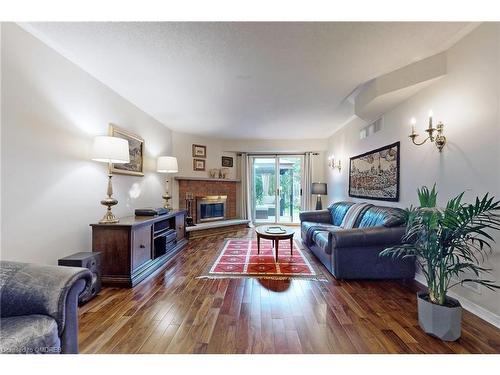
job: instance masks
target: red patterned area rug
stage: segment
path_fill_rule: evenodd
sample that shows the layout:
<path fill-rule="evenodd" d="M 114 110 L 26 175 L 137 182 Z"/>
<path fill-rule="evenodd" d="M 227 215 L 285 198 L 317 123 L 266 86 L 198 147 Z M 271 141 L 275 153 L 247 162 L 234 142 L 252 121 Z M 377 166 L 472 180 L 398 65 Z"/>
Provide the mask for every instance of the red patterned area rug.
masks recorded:
<path fill-rule="evenodd" d="M 227 239 L 214 262 L 204 274 L 200 278 L 240 278 L 251 277 L 265 279 L 302 279 L 323 281 L 327 281 L 325 275 L 308 259 L 303 250 L 299 248 L 294 240 L 293 254 L 290 254 L 290 241 L 280 241 L 278 259 L 276 263 L 275 253 L 270 240 L 261 239 L 260 248 L 260 254 L 257 253 L 257 239 Z"/>

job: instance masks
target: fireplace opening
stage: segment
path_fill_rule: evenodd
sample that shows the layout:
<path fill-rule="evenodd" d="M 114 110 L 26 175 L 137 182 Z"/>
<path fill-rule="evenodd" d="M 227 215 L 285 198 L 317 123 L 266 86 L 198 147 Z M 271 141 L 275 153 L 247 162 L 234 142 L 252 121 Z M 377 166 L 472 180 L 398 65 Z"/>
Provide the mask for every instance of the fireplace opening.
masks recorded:
<path fill-rule="evenodd" d="M 197 222 L 199 223 L 211 221 L 222 220 L 226 219 L 226 204 L 227 196 L 203 196 L 196 198 L 197 204 Z"/>

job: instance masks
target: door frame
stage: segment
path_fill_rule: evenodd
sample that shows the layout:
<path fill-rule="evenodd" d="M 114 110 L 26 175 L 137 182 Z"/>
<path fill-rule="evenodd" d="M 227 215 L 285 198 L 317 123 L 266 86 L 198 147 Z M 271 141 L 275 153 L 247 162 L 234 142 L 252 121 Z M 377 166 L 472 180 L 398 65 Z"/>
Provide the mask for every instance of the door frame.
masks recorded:
<path fill-rule="evenodd" d="M 251 154 L 249 156 L 251 161 L 250 165 L 251 165 L 250 171 L 251 187 L 250 191 L 251 195 L 251 203 L 250 201 L 252 212 L 252 222 L 256 225 L 276 224 L 297 225 L 301 223 L 289 222 L 281 222 L 280 219 L 279 203 L 280 193 L 280 172 L 279 174 L 280 159 L 288 157 L 299 158 L 301 167 L 300 170 L 300 178 L 301 180 L 299 196 L 302 198 L 304 165 L 304 154 L 299 153 L 295 154 L 294 153 L 272 154 L 273 153 Z M 254 165 L 255 159 L 267 159 L 274 159 L 275 168 L 274 173 L 275 173 L 274 204 L 275 213 L 274 217 L 274 221 L 257 221 L 255 209 L 255 184 L 254 180 L 255 176 L 254 172 L 255 168 Z M 302 199 L 301 200 L 301 210 L 302 208 Z"/>

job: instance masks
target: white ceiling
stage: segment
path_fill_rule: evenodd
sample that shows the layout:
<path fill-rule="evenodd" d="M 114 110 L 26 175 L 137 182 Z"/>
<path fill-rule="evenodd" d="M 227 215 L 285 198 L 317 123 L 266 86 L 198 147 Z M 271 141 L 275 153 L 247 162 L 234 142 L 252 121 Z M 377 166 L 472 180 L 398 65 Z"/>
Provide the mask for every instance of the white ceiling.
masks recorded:
<path fill-rule="evenodd" d="M 39 23 L 23 24 L 24 27 L 122 96 L 173 130 L 223 138 L 282 139 L 313 138 L 326 137 L 352 116 L 351 106 L 344 99 L 359 85 L 378 76 L 446 49 L 471 29 L 471 25 L 466 23 L 279 23 L 196 23 L 148 22 L 126 23 L 110 22 L 106 23 Z"/>

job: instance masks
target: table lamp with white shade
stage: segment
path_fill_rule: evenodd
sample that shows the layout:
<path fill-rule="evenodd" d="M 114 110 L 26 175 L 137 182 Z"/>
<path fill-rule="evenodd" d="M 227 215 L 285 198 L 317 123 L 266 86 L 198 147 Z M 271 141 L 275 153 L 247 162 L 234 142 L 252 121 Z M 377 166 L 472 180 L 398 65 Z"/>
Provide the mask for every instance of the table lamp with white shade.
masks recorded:
<path fill-rule="evenodd" d="M 100 201 L 102 205 L 107 206 L 107 210 L 103 218 L 98 222 L 102 224 L 116 223 L 120 221 L 112 212 L 111 207 L 117 204 L 119 202 L 113 197 L 111 163 L 117 164 L 122 163 L 129 163 L 130 161 L 128 141 L 124 139 L 110 136 L 98 136 L 94 138 L 92 154 L 92 160 L 100 162 L 108 163 L 109 167 L 108 182 L 107 193 L 108 197 Z"/>
<path fill-rule="evenodd" d="M 157 172 L 162 173 L 167 173 L 166 186 L 166 192 L 162 197 L 165 201 L 165 208 L 171 209 L 169 202 L 171 198 L 169 191 L 169 186 L 168 173 L 178 173 L 178 165 L 176 157 L 168 156 L 160 156 L 157 161 Z"/>

